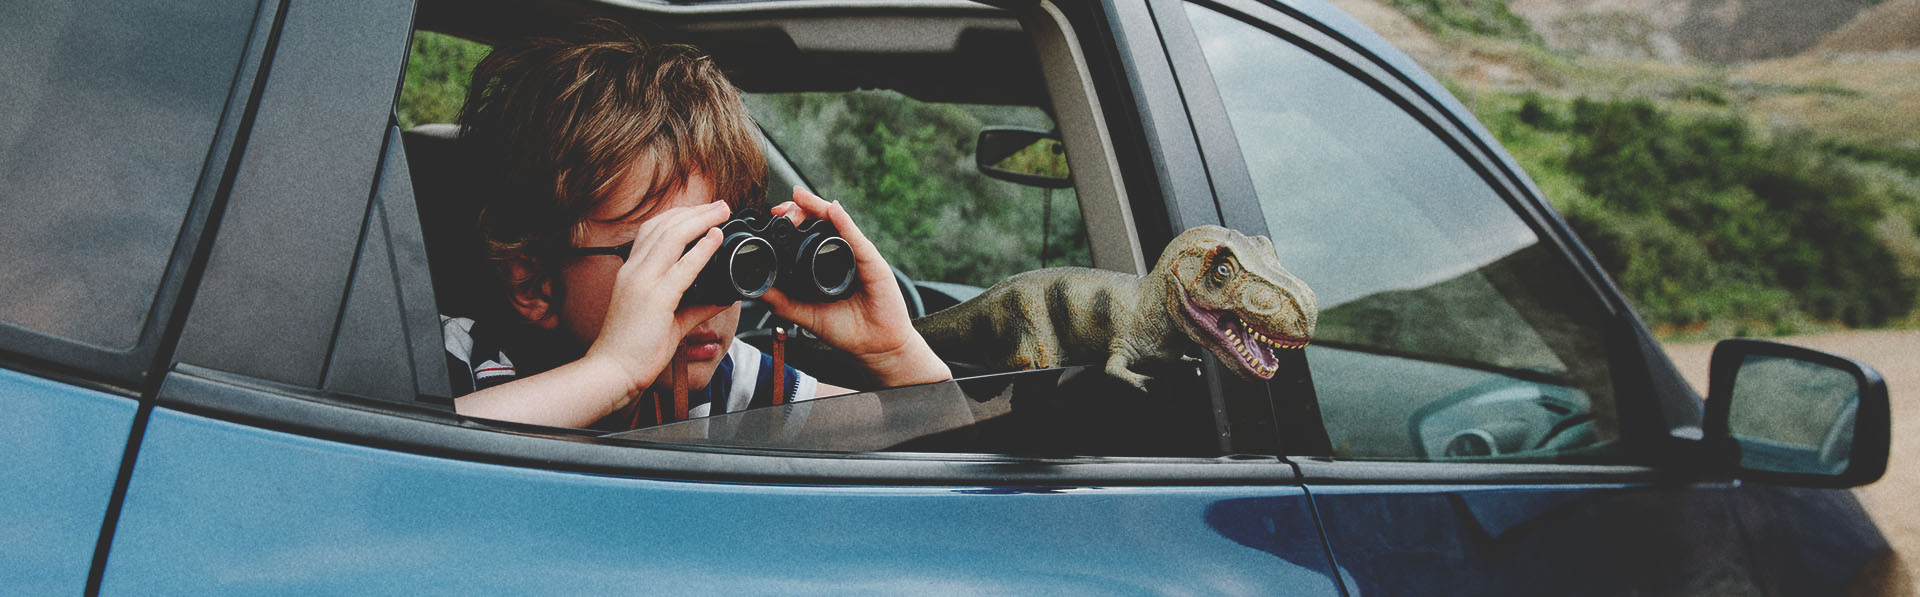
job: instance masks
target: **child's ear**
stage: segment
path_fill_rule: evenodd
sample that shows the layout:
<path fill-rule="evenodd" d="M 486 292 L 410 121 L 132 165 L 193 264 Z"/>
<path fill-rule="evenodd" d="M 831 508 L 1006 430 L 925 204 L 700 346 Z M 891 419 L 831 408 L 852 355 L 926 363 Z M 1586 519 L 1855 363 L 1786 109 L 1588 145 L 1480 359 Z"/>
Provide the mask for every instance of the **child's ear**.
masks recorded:
<path fill-rule="evenodd" d="M 537 284 L 511 284 L 510 302 L 526 321 L 541 329 L 551 330 L 557 327 L 557 321 L 552 302 L 552 279 L 544 278 Z M 531 269 L 525 261 L 515 261 L 509 264 L 511 280 L 527 280 L 533 276 Z"/>

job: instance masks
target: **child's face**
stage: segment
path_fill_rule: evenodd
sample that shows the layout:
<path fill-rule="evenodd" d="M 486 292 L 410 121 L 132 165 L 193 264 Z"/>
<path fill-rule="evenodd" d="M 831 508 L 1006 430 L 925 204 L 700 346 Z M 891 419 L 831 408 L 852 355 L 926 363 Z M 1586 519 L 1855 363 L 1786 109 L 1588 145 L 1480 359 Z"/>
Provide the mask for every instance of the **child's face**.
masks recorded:
<path fill-rule="evenodd" d="M 634 240 L 636 232 L 645 222 L 668 208 L 701 205 L 715 201 L 713 187 L 705 176 L 697 173 L 690 175 L 681 191 L 663 198 L 660 204 L 623 220 L 607 221 L 632 212 L 652 183 L 630 175 L 619 181 L 609 199 L 578 226 L 574 246 L 611 246 Z M 597 337 L 608 309 L 617 273 L 623 262 L 615 257 L 598 256 L 571 260 L 559 273 L 566 292 L 558 306 L 559 326 L 584 346 L 590 346 Z M 705 388 L 734 337 L 741 311 L 736 303 L 690 330 L 682 339 L 675 358 L 686 362 L 690 389 Z M 671 387 L 670 367 L 656 380 L 655 387 Z"/>

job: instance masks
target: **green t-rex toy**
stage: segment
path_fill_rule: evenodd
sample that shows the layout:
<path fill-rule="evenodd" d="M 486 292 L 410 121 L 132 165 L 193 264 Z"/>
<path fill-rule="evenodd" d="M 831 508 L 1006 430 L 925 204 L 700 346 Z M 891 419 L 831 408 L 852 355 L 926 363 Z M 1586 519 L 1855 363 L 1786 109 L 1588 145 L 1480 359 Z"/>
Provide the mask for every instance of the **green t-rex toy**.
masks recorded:
<path fill-rule="evenodd" d="M 914 320 L 913 324 L 942 358 L 1003 370 L 1101 364 L 1108 374 L 1144 390 L 1149 377 L 1139 367 L 1172 362 L 1194 362 L 1193 345 L 1204 346 L 1245 380 L 1269 380 L 1279 368 L 1275 349 L 1301 349 L 1311 340 L 1318 313 L 1315 295 L 1307 285 L 1280 266 L 1271 241 L 1263 236 L 1250 237 L 1219 226 L 1198 226 L 1179 235 L 1167 247 L 1151 272 L 1144 276 L 1088 268 L 1060 267 L 1015 274 L 960 305 Z"/>

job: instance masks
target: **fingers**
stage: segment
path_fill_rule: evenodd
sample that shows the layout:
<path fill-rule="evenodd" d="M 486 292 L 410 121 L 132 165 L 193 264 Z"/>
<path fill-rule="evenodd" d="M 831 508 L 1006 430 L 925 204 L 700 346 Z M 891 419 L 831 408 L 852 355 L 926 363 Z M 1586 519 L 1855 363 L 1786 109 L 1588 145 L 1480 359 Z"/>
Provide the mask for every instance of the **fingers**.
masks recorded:
<path fill-rule="evenodd" d="M 775 312 L 775 314 L 791 320 L 795 318 L 790 315 L 797 303 L 790 299 L 780 288 L 776 287 L 770 289 L 758 298 Z"/>
<path fill-rule="evenodd" d="M 730 216 L 730 210 L 725 203 L 716 201 L 696 206 L 674 208 L 647 222 L 636 234 L 636 245 L 649 239 L 644 238 L 650 231 L 657 236 L 653 240 L 674 243 L 671 248 L 679 249 L 694 241 L 705 231 L 725 223 Z"/>
<path fill-rule="evenodd" d="M 686 249 L 687 245 L 710 233 L 716 234 L 715 227 L 725 222 L 730 212 L 724 203 L 714 202 L 696 206 L 669 209 L 642 225 L 635 235 L 633 248 L 628 257 L 626 267 L 647 270 L 653 275 L 659 275 L 659 269 L 688 257 L 693 250 Z M 699 257 L 702 262 L 718 247 L 717 239 L 711 247 L 705 249 Z"/>
<path fill-rule="evenodd" d="M 863 258 L 872 257 L 877 258 L 878 254 L 869 240 L 859 229 L 843 206 L 837 202 L 828 202 L 822 198 L 800 187 L 796 187 L 794 193 L 794 202 L 809 212 L 827 218 L 845 239 L 854 246 L 857 256 Z"/>
<path fill-rule="evenodd" d="M 793 224 L 797 226 L 804 223 L 808 218 L 808 214 L 803 210 L 793 201 L 787 201 L 773 207 L 770 211 L 773 215 L 789 218 Z M 800 187 L 796 187 L 796 192 L 800 191 Z"/>
<path fill-rule="evenodd" d="M 878 250 L 853 221 L 850 215 L 840 203 L 827 201 L 800 187 L 796 187 L 794 193 L 795 203 L 809 212 L 828 219 L 853 250 L 856 264 L 862 280 L 866 283 L 867 291 L 888 294 L 887 288 L 891 288 L 892 271 L 890 267 Z"/>
<path fill-rule="evenodd" d="M 708 228 L 706 232 L 696 243 L 669 266 L 659 280 L 665 288 L 685 288 L 691 285 L 698 273 L 717 250 L 722 241 L 722 236 L 718 229 Z"/>

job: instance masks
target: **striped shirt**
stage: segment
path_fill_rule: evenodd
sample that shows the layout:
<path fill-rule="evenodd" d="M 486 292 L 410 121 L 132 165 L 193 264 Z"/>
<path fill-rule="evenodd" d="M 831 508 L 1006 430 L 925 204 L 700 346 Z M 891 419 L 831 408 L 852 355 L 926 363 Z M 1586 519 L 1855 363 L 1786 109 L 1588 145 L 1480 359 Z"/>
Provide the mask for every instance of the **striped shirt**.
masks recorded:
<path fill-rule="evenodd" d="M 723 414 L 772 405 L 774 398 L 772 358 L 744 342 L 733 339 L 706 388 L 688 391 L 689 417 L 703 417 L 711 415 L 718 396 Z M 443 334 L 453 392 L 456 397 L 509 382 L 522 377 L 507 352 L 482 326 L 477 334 L 474 319 L 442 316 Z M 589 428 L 601 430 L 622 430 L 655 422 L 653 414 L 654 404 L 648 396 L 643 396 L 631 405 L 596 422 Z M 818 380 L 791 367 L 786 367 L 782 391 L 783 403 L 814 399 L 818 393 Z"/>

